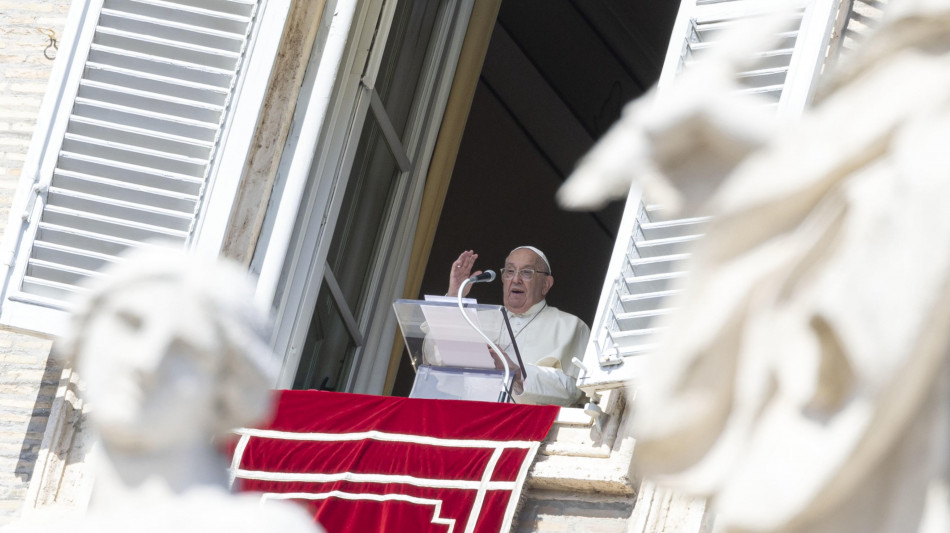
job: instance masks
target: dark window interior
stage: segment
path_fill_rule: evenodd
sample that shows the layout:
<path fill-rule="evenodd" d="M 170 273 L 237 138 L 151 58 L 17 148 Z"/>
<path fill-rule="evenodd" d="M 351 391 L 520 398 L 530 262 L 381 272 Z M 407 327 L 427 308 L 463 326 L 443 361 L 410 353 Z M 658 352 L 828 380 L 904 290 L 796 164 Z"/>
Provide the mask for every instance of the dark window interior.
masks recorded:
<path fill-rule="evenodd" d="M 571 213 L 558 208 L 553 197 L 577 161 L 620 115 L 623 105 L 647 91 L 658 80 L 679 2 L 666 0 L 507 0 L 502 4 L 473 102 L 420 294 L 445 294 L 449 266 L 462 250 L 473 249 L 479 253 L 478 269 L 499 269 L 511 248 L 528 243 L 543 249 L 551 261 L 555 284 L 548 297 L 549 304 L 577 315 L 591 325 L 624 206 L 619 201 L 598 212 Z M 470 295 L 485 303 L 501 303 L 500 281 L 476 286 Z M 403 357 L 393 395 L 408 395 L 413 373 L 407 357 Z"/>

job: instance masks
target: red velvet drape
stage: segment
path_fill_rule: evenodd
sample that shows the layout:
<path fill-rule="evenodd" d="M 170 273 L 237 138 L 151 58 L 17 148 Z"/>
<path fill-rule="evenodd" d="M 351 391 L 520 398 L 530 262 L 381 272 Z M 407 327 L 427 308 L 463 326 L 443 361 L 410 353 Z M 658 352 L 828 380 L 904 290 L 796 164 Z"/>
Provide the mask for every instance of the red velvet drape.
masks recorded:
<path fill-rule="evenodd" d="M 266 498 L 290 499 L 306 505 L 328 533 L 384 531 L 439 532 L 464 532 L 473 521 L 472 532 L 496 532 L 510 523 L 527 471 L 540 443 L 550 429 L 559 409 L 554 407 L 443 400 L 426 400 L 313 391 L 281 391 L 274 420 L 259 430 L 245 432 L 234 453 L 240 454 L 236 479 L 239 490 L 263 492 Z"/>

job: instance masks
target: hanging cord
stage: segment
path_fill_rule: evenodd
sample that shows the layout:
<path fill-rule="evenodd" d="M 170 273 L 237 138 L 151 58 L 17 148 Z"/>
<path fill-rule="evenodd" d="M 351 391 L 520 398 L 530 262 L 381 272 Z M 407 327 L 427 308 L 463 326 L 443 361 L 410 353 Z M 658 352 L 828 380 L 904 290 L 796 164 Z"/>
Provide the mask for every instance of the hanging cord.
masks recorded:
<path fill-rule="evenodd" d="M 528 327 L 541 313 L 547 307 L 546 300 L 541 309 L 530 318 L 527 323 L 520 328 L 517 333 L 512 334 L 510 330 L 510 324 L 509 327 L 509 335 L 511 342 L 506 345 L 506 348 L 510 348 L 514 345 L 516 352 L 518 349 L 516 343 L 516 337 Z"/>

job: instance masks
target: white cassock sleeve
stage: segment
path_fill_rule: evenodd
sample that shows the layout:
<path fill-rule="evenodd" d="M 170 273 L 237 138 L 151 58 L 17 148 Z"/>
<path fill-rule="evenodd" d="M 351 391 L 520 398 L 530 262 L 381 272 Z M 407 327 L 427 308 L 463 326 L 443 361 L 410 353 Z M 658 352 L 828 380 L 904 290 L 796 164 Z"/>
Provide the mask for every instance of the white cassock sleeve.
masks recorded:
<path fill-rule="evenodd" d="M 575 378 L 556 368 L 526 364 L 527 377 L 524 381 L 524 393 L 512 396 L 517 403 L 547 405 L 574 406 L 578 403 L 583 394 L 575 385 Z"/>
<path fill-rule="evenodd" d="M 517 403 L 546 404 L 565 406 L 576 406 L 584 394 L 575 386 L 577 371 L 572 362 L 573 357 L 581 358 L 586 347 L 590 331 L 587 325 L 575 316 L 547 305 L 518 337 L 518 343 L 526 368 L 527 376 L 524 382 L 524 393 L 512 396 Z"/>

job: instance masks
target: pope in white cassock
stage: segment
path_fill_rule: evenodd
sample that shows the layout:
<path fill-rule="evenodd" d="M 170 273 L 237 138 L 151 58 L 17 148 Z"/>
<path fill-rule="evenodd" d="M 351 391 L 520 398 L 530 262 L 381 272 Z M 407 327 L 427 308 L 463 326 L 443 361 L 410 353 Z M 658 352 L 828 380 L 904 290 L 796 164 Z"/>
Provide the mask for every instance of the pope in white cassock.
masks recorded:
<path fill-rule="evenodd" d="M 576 386 L 577 370 L 571 362 L 573 357 L 582 357 L 590 332 L 589 327 L 577 317 L 547 304 L 545 298 L 554 283 L 549 261 L 542 251 L 532 246 L 518 246 L 509 254 L 500 273 L 503 284 L 503 301 L 521 357 L 526 367 L 526 377 L 517 372 L 512 390 L 514 400 L 519 403 L 571 406 L 579 402 L 583 394 Z M 449 278 L 449 295 L 456 295 L 463 282 L 482 271 L 471 271 L 478 255 L 469 249 L 461 253 L 457 260 L 453 262 Z M 509 351 L 513 341 L 506 335 L 498 345 L 511 361 L 513 356 Z M 512 368 L 518 368 L 517 364 L 512 363 Z M 466 286 L 465 295 L 471 286 Z"/>

